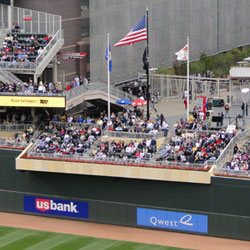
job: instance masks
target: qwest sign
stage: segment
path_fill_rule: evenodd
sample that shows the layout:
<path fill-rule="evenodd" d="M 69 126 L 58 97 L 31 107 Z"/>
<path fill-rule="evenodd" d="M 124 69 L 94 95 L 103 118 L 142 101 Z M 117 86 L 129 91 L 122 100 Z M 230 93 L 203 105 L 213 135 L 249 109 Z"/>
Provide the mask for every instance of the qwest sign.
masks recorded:
<path fill-rule="evenodd" d="M 203 233 L 208 233 L 208 216 L 206 215 L 202 215 L 187 213 L 174 212 L 168 211 L 149 209 L 141 208 L 137 208 L 137 225 L 151 227 L 171 229 L 176 230 L 196 232 Z"/>
<path fill-rule="evenodd" d="M 74 217 L 87 219 L 88 217 L 88 202 L 82 202 L 66 200 L 57 199 L 45 198 L 29 196 L 24 196 L 24 211 L 27 212 L 56 215 L 61 216 Z"/>

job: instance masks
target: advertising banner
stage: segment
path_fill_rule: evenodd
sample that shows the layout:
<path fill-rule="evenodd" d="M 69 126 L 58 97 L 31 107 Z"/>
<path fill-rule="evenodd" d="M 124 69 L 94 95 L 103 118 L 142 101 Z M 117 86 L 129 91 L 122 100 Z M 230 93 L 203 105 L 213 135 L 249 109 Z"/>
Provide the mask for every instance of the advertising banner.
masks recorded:
<path fill-rule="evenodd" d="M 40 197 L 28 196 L 24 196 L 24 210 L 25 212 L 29 212 L 43 214 L 58 215 L 56 216 L 74 217 L 79 218 L 88 219 L 89 215 L 89 211 L 88 202 L 82 202 L 69 200 L 65 200 L 48 198 Z"/>
<path fill-rule="evenodd" d="M 167 211 L 151 209 L 141 208 L 137 208 L 137 225 L 142 226 L 159 228 L 163 228 L 175 230 L 195 232 L 202 233 L 208 233 L 208 215 L 200 215 L 191 213 L 187 213 Z"/>
<path fill-rule="evenodd" d="M 4 106 L 13 107 L 17 106 L 18 107 L 47 107 L 61 108 L 65 108 L 65 97 L 55 97 L 37 96 L 1 96 L 0 99 L 0 106 Z"/>

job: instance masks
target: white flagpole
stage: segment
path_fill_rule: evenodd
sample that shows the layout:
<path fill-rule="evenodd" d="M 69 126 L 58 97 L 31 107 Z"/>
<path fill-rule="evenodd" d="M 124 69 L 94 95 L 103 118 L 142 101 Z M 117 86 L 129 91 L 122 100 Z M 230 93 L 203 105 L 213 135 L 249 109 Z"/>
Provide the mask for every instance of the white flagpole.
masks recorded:
<path fill-rule="evenodd" d="M 110 57 L 109 52 L 110 54 L 109 41 L 109 34 L 107 34 L 107 47 L 108 53 L 107 68 L 107 72 L 108 88 L 108 122 L 110 122 L 110 73 L 109 69 Z"/>
<path fill-rule="evenodd" d="M 189 120 L 189 98 L 190 100 L 189 95 L 189 49 L 190 51 L 189 42 L 189 38 L 187 35 L 187 45 L 188 49 L 187 54 L 187 120 Z"/>

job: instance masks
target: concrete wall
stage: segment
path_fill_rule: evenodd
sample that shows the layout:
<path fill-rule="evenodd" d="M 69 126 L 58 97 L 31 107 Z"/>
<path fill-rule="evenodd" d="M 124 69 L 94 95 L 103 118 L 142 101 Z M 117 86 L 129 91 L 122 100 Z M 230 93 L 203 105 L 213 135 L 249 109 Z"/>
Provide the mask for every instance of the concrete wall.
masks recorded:
<path fill-rule="evenodd" d="M 246 0 L 201 0 L 131 0 L 127 1 L 121 0 L 90 0 L 90 62 L 91 78 L 102 80 L 106 80 L 106 62 L 104 58 L 106 47 L 106 34 L 110 33 L 110 43 L 113 45 L 126 35 L 145 13 L 146 6 L 149 5 L 149 35 L 150 57 L 150 68 L 166 66 L 170 66 L 176 59 L 175 52 L 181 49 L 186 43 L 188 34 L 190 38 L 190 59 L 194 60 L 199 58 L 201 52 L 205 51 L 208 54 L 212 54 L 238 46 L 245 44 L 250 43 L 250 34 L 249 30 L 250 17 L 249 13 L 250 1 Z M 132 46 L 112 47 L 112 51 L 113 71 L 111 75 L 112 82 L 119 81 L 137 76 L 138 71 L 143 73 L 142 66 L 142 56 L 145 46 L 143 41 Z"/>
<path fill-rule="evenodd" d="M 70 0 L 72 1 L 64 0 L 42 0 L 44 1 L 36 0 L 18 0 L 13 4 L 17 7 L 25 8 L 45 12 L 55 14 L 62 16 L 62 27 L 64 31 L 64 38 L 65 40 L 63 48 L 61 50 L 62 53 L 69 52 L 79 52 L 77 42 L 81 41 L 81 17 L 80 4 L 80 0 Z M 58 69 L 61 70 L 65 70 L 66 77 L 66 81 L 73 79 L 75 75 L 79 73 L 79 65 L 77 68 L 77 60 L 71 60 L 64 62 L 61 59 Z"/>

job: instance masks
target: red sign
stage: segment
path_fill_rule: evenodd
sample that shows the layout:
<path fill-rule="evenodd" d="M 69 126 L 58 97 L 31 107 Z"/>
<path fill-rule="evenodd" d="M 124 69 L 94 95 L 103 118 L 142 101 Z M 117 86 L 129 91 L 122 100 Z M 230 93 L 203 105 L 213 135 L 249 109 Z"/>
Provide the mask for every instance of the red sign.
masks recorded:
<path fill-rule="evenodd" d="M 32 21 L 32 16 L 24 16 L 24 21 Z"/>

